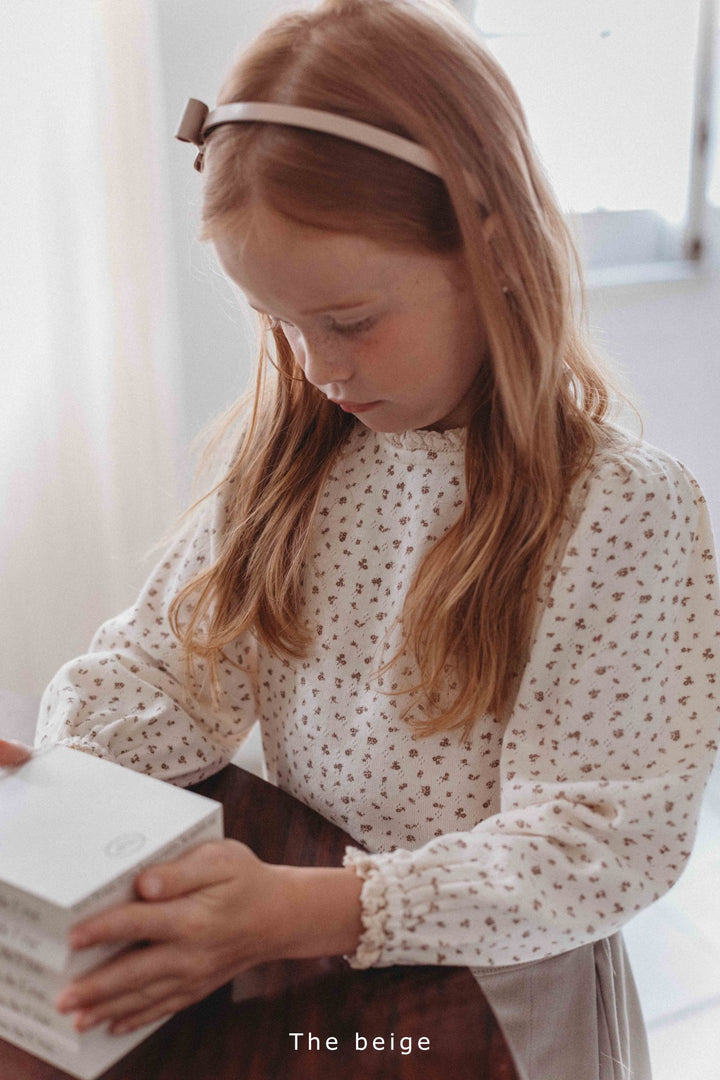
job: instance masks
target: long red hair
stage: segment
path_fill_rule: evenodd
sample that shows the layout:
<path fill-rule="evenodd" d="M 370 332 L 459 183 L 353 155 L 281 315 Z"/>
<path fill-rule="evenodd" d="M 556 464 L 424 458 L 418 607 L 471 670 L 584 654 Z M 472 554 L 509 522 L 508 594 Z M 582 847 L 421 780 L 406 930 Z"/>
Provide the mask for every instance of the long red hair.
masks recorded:
<path fill-rule="evenodd" d="M 582 302 L 582 273 L 571 235 L 536 156 L 519 99 L 502 69 L 461 18 L 440 0 L 327 0 L 314 10 L 291 13 L 276 20 L 234 64 L 218 99 L 284 102 L 343 114 L 413 139 L 435 154 L 443 180 L 389 156 L 339 138 L 276 125 L 238 123 L 215 130 L 207 149 L 202 233 L 207 240 L 242 227 L 243 213 L 257 200 L 298 222 L 431 252 L 463 252 L 490 347 L 478 407 L 466 431 L 466 501 L 460 518 L 428 554 L 406 594 L 402 623 L 406 643 L 414 653 L 429 706 L 422 730 L 469 729 L 484 713 L 501 714 L 529 649 L 542 572 L 552 553 L 571 486 L 594 452 L 610 399 L 607 379 L 587 340 Z M 306 382 L 281 329 L 262 324 L 256 385 L 230 417 L 250 413 L 227 479 L 232 522 L 219 558 L 176 596 L 172 609 L 173 627 L 191 657 L 204 657 L 215 676 L 225 647 L 249 628 L 269 650 L 289 658 L 303 658 L 313 636 L 303 622 L 303 567 L 311 528 L 327 473 L 355 421 Z M 434 709 L 451 669 L 459 692 L 450 707 Z M 476 190 L 468 191 L 465 170 L 476 180 Z M 482 228 L 492 214 L 494 229 Z M 189 617 L 180 616 L 191 599 Z"/>

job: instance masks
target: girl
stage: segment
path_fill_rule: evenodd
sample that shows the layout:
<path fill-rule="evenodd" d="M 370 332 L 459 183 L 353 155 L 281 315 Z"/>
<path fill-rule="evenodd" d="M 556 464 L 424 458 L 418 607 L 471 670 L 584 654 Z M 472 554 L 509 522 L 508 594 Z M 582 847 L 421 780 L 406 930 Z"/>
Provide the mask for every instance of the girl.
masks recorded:
<path fill-rule="evenodd" d="M 356 836 L 368 850 L 348 848 L 343 868 L 305 869 L 266 865 L 233 840 L 212 844 L 139 876 L 139 900 L 93 918 L 75 929 L 76 947 L 113 939 L 147 943 L 77 982 L 58 1003 L 84 1030 L 103 1021 L 125 1031 L 186 1006 L 253 964 L 272 958 L 343 954 L 355 968 L 419 963 L 471 965 L 496 1010 L 524 1077 L 648 1077 L 642 1021 L 617 930 L 676 882 L 690 854 L 700 803 L 716 749 L 718 598 L 708 514 L 697 485 L 679 463 L 609 423 L 610 389 L 584 336 L 578 301 L 580 272 L 567 228 L 538 164 L 519 102 L 500 67 L 443 0 L 325 0 L 317 8 L 280 17 L 232 67 L 214 114 L 192 103 L 178 134 L 199 144 L 204 176 L 203 234 L 260 318 L 260 354 L 256 386 L 224 423 L 222 479 L 194 509 L 132 609 L 105 623 L 86 654 L 57 673 L 42 699 L 37 742 L 57 741 L 186 786 L 223 767 L 259 718 L 269 779 Z M 522 1006 L 542 991 L 542 1019 Z"/>

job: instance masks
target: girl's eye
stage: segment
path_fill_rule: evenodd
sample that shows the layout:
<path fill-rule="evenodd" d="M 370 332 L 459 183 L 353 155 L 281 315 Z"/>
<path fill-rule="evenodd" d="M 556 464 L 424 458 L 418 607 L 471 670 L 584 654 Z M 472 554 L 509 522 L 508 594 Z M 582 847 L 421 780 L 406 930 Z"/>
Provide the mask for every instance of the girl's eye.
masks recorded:
<path fill-rule="evenodd" d="M 359 334 L 368 330 L 373 326 L 376 321 L 376 316 L 368 316 L 353 323 L 342 323 L 331 320 L 330 325 L 332 332 L 342 335 L 352 335 Z M 295 329 L 293 324 L 273 316 L 267 315 L 269 325 L 271 330 L 281 329 L 286 333 Z"/>
<path fill-rule="evenodd" d="M 333 322 L 331 328 L 336 333 L 344 335 L 349 335 L 358 334 L 370 329 L 376 321 L 375 316 L 368 316 L 356 322 L 350 323 L 341 323 Z"/>

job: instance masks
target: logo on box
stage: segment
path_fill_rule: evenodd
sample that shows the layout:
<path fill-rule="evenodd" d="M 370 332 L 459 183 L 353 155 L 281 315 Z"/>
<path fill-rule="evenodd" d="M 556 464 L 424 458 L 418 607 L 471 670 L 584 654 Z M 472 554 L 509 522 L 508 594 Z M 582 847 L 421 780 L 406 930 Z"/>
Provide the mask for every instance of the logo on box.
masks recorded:
<path fill-rule="evenodd" d="M 131 833 L 120 834 L 107 843 L 104 849 L 104 853 L 111 858 L 119 858 L 131 856 L 138 852 L 145 845 L 147 837 L 143 834 L 138 832 L 129 832 Z"/>

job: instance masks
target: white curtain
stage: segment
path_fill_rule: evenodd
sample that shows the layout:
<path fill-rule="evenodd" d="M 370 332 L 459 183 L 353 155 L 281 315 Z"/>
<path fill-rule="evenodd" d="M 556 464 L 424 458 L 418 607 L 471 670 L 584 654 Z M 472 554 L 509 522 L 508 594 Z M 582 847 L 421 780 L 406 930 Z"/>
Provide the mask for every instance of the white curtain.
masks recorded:
<path fill-rule="evenodd" d="M 6 0 L 0 75 L 0 244 L 0 689 L 38 694 L 62 661 L 84 650 L 98 623 L 130 603 L 149 565 L 147 549 L 169 527 L 177 510 L 175 333 L 166 257 L 167 247 L 160 142 L 173 136 L 158 127 L 159 104 L 152 13 L 148 0 Z"/>

